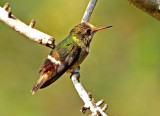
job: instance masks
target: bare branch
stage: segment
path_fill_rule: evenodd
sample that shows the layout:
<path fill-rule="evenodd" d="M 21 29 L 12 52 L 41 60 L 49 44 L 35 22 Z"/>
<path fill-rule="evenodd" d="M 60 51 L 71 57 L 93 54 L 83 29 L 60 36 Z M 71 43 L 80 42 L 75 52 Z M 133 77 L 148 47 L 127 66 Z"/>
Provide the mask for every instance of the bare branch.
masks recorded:
<path fill-rule="evenodd" d="M 89 22 L 90 18 L 95 7 L 98 0 L 90 0 L 90 2 L 89 2 L 83 17 L 81 22 Z"/>
<path fill-rule="evenodd" d="M 160 21 L 160 0 L 127 0 L 130 2 L 135 5 L 135 6 L 139 8 L 145 12 L 149 14 L 155 18 Z"/>
<path fill-rule="evenodd" d="M 107 109 L 106 105 L 107 107 L 106 103 L 105 106 L 101 109 L 99 106 L 104 103 L 104 100 L 98 101 L 100 102 L 95 103 L 94 99 L 92 98 L 92 94 L 90 93 L 87 94 L 87 93 L 83 87 L 80 81 L 79 67 L 77 67 L 77 68 L 73 70 L 71 77 L 73 83 L 79 95 L 83 101 L 85 105 L 82 107 L 81 112 L 84 113 L 86 113 L 84 112 L 88 109 L 90 109 L 91 113 L 92 112 L 91 116 L 108 116 L 103 112 Z M 83 17 L 81 22 L 89 22 L 90 19 L 93 11 L 95 7 L 98 0 L 90 0 L 90 2 L 89 2 Z"/>
<path fill-rule="evenodd" d="M 5 4 L 3 8 L 1 6 L 0 9 L 0 21 L 4 22 L 4 23 L 12 28 L 16 31 L 30 39 L 38 43 L 46 46 L 52 48 L 54 47 L 52 43 L 54 42 L 54 38 L 49 35 L 46 34 L 33 28 L 30 28 L 34 25 L 30 26 L 29 26 L 22 22 L 14 16 L 13 16 L 10 7 L 8 13 L 6 10 L 9 6 L 9 4 Z"/>
<path fill-rule="evenodd" d="M 92 111 L 92 116 L 107 116 L 104 112 L 106 108 L 101 109 L 98 105 L 99 104 L 101 104 L 97 102 L 97 106 L 96 104 L 93 98 L 92 99 L 92 95 L 91 93 L 87 94 L 87 93 L 83 87 L 80 81 L 79 67 L 77 67 L 72 73 L 71 78 L 76 89 L 79 95 L 85 104 L 81 111 L 82 111 L 84 114 L 86 110 L 89 109 L 90 109 L 91 113 Z"/>

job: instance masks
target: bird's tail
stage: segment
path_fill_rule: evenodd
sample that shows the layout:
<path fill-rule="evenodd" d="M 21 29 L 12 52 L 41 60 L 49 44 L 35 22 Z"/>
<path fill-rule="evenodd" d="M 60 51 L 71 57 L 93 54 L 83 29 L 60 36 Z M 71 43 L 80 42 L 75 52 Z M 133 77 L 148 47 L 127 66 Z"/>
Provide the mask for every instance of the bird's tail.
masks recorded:
<path fill-rule="evenodd" d="M 33 95 L 37 92 L 39 88 L 41 88 L 42 85 L 48 80 L 50 76 L 46 73 L 45 73 L 41 75 L 39 79 L 38 79 L 36 83 L 33 87 L 31 91 L 32 92 L 32 96 Z"/>
<path fill-rule="evenodd" d="M 38 90 L 39 89 L 50 79 L 51 75 L 55 72 L 57 65 L 51 61 L 51 60 L 47 58 L 43 65 L 40 67 L 39 73 L 41 74 L 35 85 L 33 87 L 31 91 L 32 93 L 33 96 Z"/>

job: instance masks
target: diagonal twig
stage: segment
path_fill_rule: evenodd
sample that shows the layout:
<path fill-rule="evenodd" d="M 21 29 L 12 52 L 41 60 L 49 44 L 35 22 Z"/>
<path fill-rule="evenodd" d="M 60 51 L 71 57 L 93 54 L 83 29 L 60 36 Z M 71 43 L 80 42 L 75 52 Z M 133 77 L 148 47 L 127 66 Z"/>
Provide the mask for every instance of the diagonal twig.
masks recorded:
<path fill-rule="evenodd" d="M 88 109 L 92 112 L 91 116 L 107 116 L 104 111 L 107 109 L 106 104 L 104 104 L 106 105 L 102 108 L 98 106 L 100 105 L 105 101 L 103 100 L 102 100 L 96 103 L 95 102 L 93 98 L 91 93 L 88 93 L 88 95 L 82 84 L 80 81 L 80 77 L 79 70 L 81 68 L 77 67 L 72 73 L 71 78 L 74 85 L 80 97 L 83 101 L 85 104 L 82 108 L 81 111 L 82 113 L 86 113 L 84 112 Z"/>
<path fill-rule="evenodd" d="M 82 19 L 81 22 L 89 22 L 90 19 L 93 11 L 95 7 L 98 0 L 90 0 L 84 14 Z"/>
<path fill-rule="evenodd" d="M 29 26 L 24 23 L 15 17 L 12 13 L 10 7 L 8 11 L 7 10 L 9 6 L 9 5 L 7 2 L 2 9 L 2 7 L 0 7 L 0 21 L 4 22 L 5 24 L 9 26 L 16 31 L 21 34 L 25 36 L 31 40 L 35 42 L 46 46 L 52 48 L 54 48 L 54 44 L 53 44 L 55 39 L 51 36 L 44 33 L 36 29 L 32 28 L 32 26 Z"/>
<path fill-rule="evenodd" d="M 84 113 L 86 113 L 84 112 L 88 109 L 91 109 L 89 110 L 93 113 L 90 115 L 95 116 L 95 115 L 98 116 L 108 116 L 103 112 L 107 109 L 106 105 L 107 107 L 106 103 L 105 105 L 102 109 L 98 106 L 100 105 L 105 102 L 103 101 L 105 100 L 102 100 L 98 102 L 97 101 L 97 105 L 95 102 L 93 98 L 92 99 L 92 94 L 87 94 L 86 90 L 84 89 L 82 84 L 80 80 L 79 67 L 77 67 L 77 68 L 73 70 L 71 77 L 73 83 L 79 95 L 83 101 L 85 105 L 84 106 L 83 108 L 82 106 L 81 112 Z M 89 22 L 89 21 L 91 17 L 91 15 L 95 7 L 98 0 L 90 0 L 87 7 L 81 22 Z"/>

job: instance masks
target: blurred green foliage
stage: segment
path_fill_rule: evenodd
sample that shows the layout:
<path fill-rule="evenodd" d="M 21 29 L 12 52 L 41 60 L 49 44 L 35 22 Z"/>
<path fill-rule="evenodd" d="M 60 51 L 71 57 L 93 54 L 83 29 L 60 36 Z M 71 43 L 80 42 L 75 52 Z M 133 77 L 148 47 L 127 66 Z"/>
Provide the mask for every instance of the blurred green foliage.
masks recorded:
<path fill-rule="evenodd" d="M 109 116 L 160 116 L 160 39 L 159 22 L 133 6 L 126 0 L 114 0 L 116 1 L 100 0 L 95 9 L 90 22 L 98 27 L 101 26 L 113 25 L 113 28 L 112 28 L 99 32 L 95 35 L 91 45 L 91 52 L 90 54 L 81 66 L 81 80 L 86 89 L 92 93 L 96 101 L 100 100 L 101 98 L 105 99 L 107 104 L 109 105 L 109 109 L 106 111 Z M 67 73 L 56 82 L 47 88 L 40 90 L 36 95 L 32 96 L 30 90 L 37 79 L 39 77 L 38 70 L 50 51 L 49 48 L 39 45 L 31 41 L 14 31 L 3 23 L 0 21 L 0 35 L 1 39 L 0 46 L 0 86 L 1 90 L 0 99 L 0 116 L 82 116 L 83 114 L 79 111 L 83 105 L 83 103 L 77 94 Z M 21 20 L 28 24 L 31 19 L 36 19 L 36 28 L 51 35 L 56 38 L 57 43 L 67 36 L 69 32 L 74 26 L 80 22 L 89 0 L 50 0 L 46 1 L 34 0 L 1 0 L 0 5 L 3 6 L 5 2 L 10 2 L 13 14 Z M 86 115 L 90 114 L 89 110 Z"/>

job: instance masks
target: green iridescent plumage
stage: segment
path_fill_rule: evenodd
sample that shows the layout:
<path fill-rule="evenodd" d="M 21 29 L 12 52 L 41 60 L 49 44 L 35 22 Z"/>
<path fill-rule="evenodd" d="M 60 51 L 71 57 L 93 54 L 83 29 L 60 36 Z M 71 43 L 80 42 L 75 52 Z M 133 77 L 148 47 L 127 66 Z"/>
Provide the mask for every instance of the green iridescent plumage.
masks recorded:
<path fill-rule="evenodd" d="M 55 81 L 60 77 L 66 72 L 72 72 L 73 68 L 74 69 L 81 64 L 88 54 L 89 53 L 89 49 L 90 43 L 95 32 L 96 32 L 103 29 L 111 27 L 105 27 L 97 28 L 90 24 L 85 22 L 78 25 L 73 28 L 68 36 L 58 44 L 56 45 L 55 49 L 51 51 L 43 65 L 41 66 L 40 71 L 39 71 L 41 75 L 37 82 L 34 86 L 32 90 L 32 94 L 34 94 L 39 88 L 43 88 L 49 85 Z"/>

